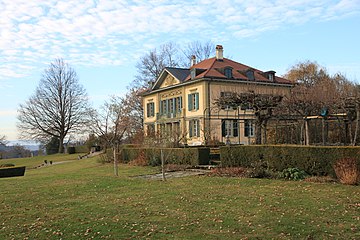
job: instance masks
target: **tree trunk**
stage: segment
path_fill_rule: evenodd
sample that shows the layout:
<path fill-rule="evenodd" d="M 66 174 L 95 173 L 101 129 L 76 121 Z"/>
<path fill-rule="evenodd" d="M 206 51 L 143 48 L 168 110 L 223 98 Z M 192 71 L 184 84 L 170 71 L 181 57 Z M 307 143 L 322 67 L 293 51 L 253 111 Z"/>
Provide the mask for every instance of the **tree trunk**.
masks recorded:
<path fill-rule="evenodd" d="M 59 139 L 59 146 L 58 153 L 64 153 L 64 143 L 63 145 L 64 140 L 64 136 L 60 136 Z"/>
<path fill-rule="evenodd" d="M 263 125 L 262 123 L 263 129 L 262 127 L 263 131 L 262 144 L 267 144 L 267 120 L 264 120 Z"/>
<path fill-rule="evenodd" d="M 326 125 L 324 117 L 322 120 L 322 145 L 325 146 L 326 144 Z"/>
<path fill-rule="evenodd" d="M 355 146 L 357 145 L 358 138 L 359 132 L 360 115 L 360 109 L 358 108 L 356 112 L 356 122 L 354 134 L 353 143 L 352 145 Z"/>
<path fill-rule="evenodd" d="M 262 129 L 261 131 L 262 125 L 262 119 L 260 113 L 261 112 L 255 112 L 255 118 L 256 116 L 255 125 L 255 144 L 261 144 L 262 138 Z"/>
<path fill-rule="evenodd" d="M 119 176 L 118 169 L 118 165 L 117 150 L 117 146 L 116 144 L 113 148 L 114 165 L 114 172 L 115 176 Z"/>
<path fill-rule="evenodd" d="M 161 156 L 161 162 L 162 176 L 162 180 L 164 181 L 166 180 L 165 175 L 165 162 L 163 149 L 160 150 Z"/>
<path fill-rule="evenodd" d="M 305 145 L 310 145 L 310 141 L 309 130 L 309 120 L 305 120 L 305 129 L 304 133 L 305 137 Z"/>

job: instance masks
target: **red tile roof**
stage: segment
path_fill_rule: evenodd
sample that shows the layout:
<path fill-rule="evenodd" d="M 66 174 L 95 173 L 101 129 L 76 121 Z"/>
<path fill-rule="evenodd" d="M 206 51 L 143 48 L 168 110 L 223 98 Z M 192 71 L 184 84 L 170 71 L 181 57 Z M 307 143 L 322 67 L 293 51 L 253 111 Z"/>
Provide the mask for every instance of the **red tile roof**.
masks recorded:
<path fill-rule="evenodd" d="M 196 75 L 194 79 L 207 78 L 211 78 L 228 79 L 224 72 L 224 68 L 232 68 L 232 80 L 236 80 L 262 82 L 274 83 L 287 84 L 292 84 L 289 80 L 276 76 L 275 77 L 274 81 L 270 80 L 266 75 L 271 72 L 276 73 L 273 71 L 264 72 L 259 70 L 237 62 L 231 60 L 224 57 L 222 60 L 217 60 L 216 57 L 213 57 L 200 62 L 192 66 L 190 69 L 197 68 L 195 69 L 203 70 L 197 75 Z M 250 70 L 254 71 L 254 79 L 249 79 L 246 72 Z M 184 80 L 189 82 L 191 79 L 191 74 Z"/>

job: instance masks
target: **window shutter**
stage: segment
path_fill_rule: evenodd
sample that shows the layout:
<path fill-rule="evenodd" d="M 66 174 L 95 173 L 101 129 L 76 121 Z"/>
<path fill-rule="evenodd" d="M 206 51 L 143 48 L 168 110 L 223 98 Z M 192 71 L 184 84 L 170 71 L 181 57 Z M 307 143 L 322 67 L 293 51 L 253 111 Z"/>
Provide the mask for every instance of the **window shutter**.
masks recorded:
<path fill-rule="evenodd" d="M 173 98 L 172 101 L 173 103 L 172 108 L 172 112 L 175 113 L 176 113 L 176 98 Z"/>
<path fill-rule="evenodd" d="M 193 133 L 192 135 L 193 130 L 192 121 L 191 119 L 189 122 L 189 137 L 192 137 Z"/>
<path fill-rule="evenodd" d="M 199 93 L 196 93 L 195 96 L 195 109 L 198 110 L 199 108 Z"/>
<path fill-rule="evenodd" d="M 196 133 L 197 137 L 200 137 L 200 121 L 198 120 L 196 120 L 197 132 Z"/>
<path fill-rule="evenodd" d="M 222 120 L 222 125 L 221 123 L 222 131 L 222 137 L 225 137 L 226 136 L 225 125 L 225 120 Z"/>
<path fill-rule="evenodd" d="M 190 93 L 188 96 L 188 110 L 191 111 L 192 109 L 192 100 L 191 102 L 192 98 Z"/>
<path fill-rule="evenodd" d="M 234 120 L 233 123 L 233 136 L 236 137 L 238 136 L 238 124 L 237 120 Z"/>
<path fill-rule="evenodd" d="M 160 109 L 159 110 L 161 111 L 159 111 L 161 115 L 163 111 L 163 101 L 160 101 Z"/>
<path fill-rule="evenodd" d="M 247 120 L 245 120 L 245 127 L 244 131 L 245 129 L 244 133 L 245 137 L 249 137 L 249 121 Z"/>

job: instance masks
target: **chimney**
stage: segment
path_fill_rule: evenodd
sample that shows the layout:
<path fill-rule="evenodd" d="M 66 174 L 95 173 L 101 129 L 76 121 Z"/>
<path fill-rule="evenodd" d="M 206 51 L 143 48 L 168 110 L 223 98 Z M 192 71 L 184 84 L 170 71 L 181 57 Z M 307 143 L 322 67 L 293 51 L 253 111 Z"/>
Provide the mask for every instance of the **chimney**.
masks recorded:
<path fill-rule="evenodd" d="M 222 45 L 217 45 L 216 48 L 216 59 L 222 61 L 223 59 L 223 49 Z"/>
<path fill-rule="evenodd" d="M 196 56 L 194 55 L 192 55 L 191 60 L 191 66 L 194 66 L 196 63 Z"/>

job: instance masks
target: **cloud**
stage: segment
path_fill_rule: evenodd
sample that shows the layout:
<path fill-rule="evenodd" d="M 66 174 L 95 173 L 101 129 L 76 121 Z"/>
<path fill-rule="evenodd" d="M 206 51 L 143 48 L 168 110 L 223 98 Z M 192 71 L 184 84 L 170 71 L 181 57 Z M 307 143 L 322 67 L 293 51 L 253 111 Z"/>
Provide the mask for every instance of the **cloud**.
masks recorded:
<path fill-rule="evenodd" d="M 82 65 L 121 65 L 142 50 L 146 50 L 146 45 L 159 44 L 159 39 L 164 40 L 164 37 L 181 41 L 197 38 L 200 32 L 202 37 L 209 39 L 219 38 L 219 36 L 241 38 L 256 36 L 263 32 L 273 30 L 289 24 L 302 24 L 313 20 L 326 21 L 359 13 L 360 6 L 359 1 L 341 0 L 333 1 L 321 0 L 317 1 L 309 0 L 277 0 L 273 1 L 261 0 L 246 1 L 242 0 L 223 0 L 220 5 L 218 0 L 199 0 L 191 2 L 176 0 L 172 1 L 156 0 L 145 1 L 133 0 L 112 0 L 96 1 L 92 0 L 64 1 L 51 0 L 47 1 L 5 0 L 0 3 L 0 11 L 3 15 L 0 19 L 0 55 L 2 64 L 0 68 L 0 79 L 26 76 L 35 66 L 43 68 L 45 64 L 57 57 L 62 57 Z"/>

